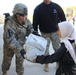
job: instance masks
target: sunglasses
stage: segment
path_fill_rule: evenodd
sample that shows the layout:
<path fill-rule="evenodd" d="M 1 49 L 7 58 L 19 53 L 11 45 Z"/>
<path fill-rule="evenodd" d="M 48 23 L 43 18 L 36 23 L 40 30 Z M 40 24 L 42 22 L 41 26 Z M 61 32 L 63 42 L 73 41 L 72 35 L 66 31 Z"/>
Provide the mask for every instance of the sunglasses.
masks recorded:
<path fill-rule="evenodd" d="M 18 15 L 23 16 L 27 16 L 27 14 L 22 13 L 18 13 Z"/>

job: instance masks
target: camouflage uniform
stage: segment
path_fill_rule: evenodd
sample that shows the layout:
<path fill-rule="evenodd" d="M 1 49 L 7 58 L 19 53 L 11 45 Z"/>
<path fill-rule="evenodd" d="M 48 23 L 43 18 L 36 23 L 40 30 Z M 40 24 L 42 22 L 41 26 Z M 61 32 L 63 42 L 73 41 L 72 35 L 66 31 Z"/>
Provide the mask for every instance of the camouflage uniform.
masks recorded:
<path fill-rule="evenodd" d="M 5 19 L 4 32 L 3 37 L 4 35 L 3 40 L 4 40 L 4 44 L 3 47 L 4 45 L 3 54 L 4 52 L 2 67 L 2 72 L 7 72 L 9 70 L 11 63 L 12 58 L 14 55 L 15 53 L 16 61 L 16 71 L 18 74 L 19 75 L 23 75 L 24 70 L 23 65 L 23 61 L 24 61 L 20 53 L 20 49 L 21 51 L 23 49 L 23 45 L 24 45 L 26 40 L 26 36 L 31 32 L 32 32 L 33 28 L 32 30 L 32 26 L 29 20 L 27 18 L 22 26 L 21 24 L 20 26 L 20 24 L 17 19 L 16 19 L 14 15 L 12 16 L 10 16 Z"/>
<path fill-rule="evenodd" d="M 60 47 L 60 40 L 57 32 L 49 33 L 45 33 L 41 32 L 41 34 L 47 41 L 48 42 L 47 45 L 45 53 L 46 56 L 47 54 L 48 56 L 49 52 L 50 41 L 52 41 L 52 44 L 55 51 L 59 49 Z"/>

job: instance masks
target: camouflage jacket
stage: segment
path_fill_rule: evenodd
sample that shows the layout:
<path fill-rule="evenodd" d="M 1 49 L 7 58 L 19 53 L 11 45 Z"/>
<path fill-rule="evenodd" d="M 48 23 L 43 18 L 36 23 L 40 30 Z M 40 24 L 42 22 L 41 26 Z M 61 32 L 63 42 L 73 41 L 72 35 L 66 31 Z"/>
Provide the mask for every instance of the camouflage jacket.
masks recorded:
<path fill-rule="evenodd" d="M 22 25 L 21 25 L 16 21 L 15 17 L 11 16 L 10 16 L 5 19 L 4 30 L 3 38 L 4 42 L 4 45 L 8 47 L 6 48 L 9 48 L 16 49 L 20 51 L 22 48 L 23 50 L 23 45 L 24 45 L 26 40 L 26 36 L 30 34 L 28 33 L 31 33 L 33 30 L 33 28 L 30 21 L 27 19 L 26 19 L 24 24 Z"/>

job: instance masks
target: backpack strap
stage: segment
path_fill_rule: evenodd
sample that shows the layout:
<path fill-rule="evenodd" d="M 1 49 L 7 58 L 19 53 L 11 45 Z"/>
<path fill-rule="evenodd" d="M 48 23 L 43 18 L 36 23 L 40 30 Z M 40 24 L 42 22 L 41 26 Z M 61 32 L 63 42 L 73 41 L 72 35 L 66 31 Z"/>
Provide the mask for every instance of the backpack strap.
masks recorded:
<path fill-rule="evenodd" d="M 3 16 L 4 14 L 6 19 L 7 17 L 11 15 L 8 13 L 4 13 Z"/>

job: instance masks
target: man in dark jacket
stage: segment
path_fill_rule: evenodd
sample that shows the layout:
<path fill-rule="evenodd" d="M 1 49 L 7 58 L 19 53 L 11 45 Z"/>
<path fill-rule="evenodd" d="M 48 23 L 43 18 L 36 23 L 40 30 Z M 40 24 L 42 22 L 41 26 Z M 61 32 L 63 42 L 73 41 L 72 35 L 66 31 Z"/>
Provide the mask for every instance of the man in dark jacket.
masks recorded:
<path fill-rule="evenodd" d="M 55 51 L 59 49 L 60 47 L 60 41 L 59 37 L 57 33 L 58 29 L 58 22 L 61 22 L 66 20 L 65 15 L 61 7 L 57 4 L 49 0 L 43 0 L 43 2 L 36 7 L 34 11 L 33 18 L 33 27 L 35 31 L 35 34 L 38 34 L 38 27 L 39 25 L 39 29 L 40 31 L 42 36 L 48 41 L 46 50 L 45 55 L 49 54 L 49 50 L 50 40 L 52 41 L 53 47 Z M 46 64 L 45 67 L 44 71 L 45 69 L 45 71 L 49 71 L 48 64 Z"/>

